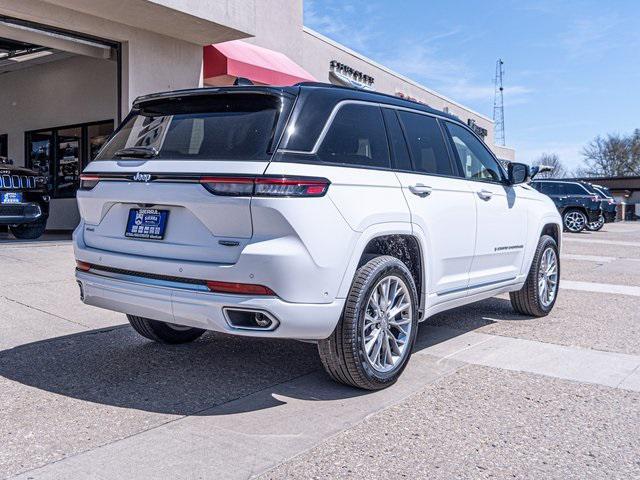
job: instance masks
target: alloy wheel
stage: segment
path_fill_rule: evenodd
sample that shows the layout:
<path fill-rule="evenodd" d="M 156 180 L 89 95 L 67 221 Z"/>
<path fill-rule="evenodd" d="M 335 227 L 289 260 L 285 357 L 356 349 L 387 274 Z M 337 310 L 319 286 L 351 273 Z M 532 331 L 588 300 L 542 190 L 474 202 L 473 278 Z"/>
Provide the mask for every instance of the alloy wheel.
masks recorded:
<path fill-rule="evenodd" d="M 573 211 L 566 214 L 564 221 L 565 225 L 570 231 L 574 232 L 578 232 L 584 229 L 586 220 L 584 214 L 577 211 Z"/>
<path fill-rule="evenodd" d="M 402 362 L 407 353 L 412 326 L 413 308 L 408 286 L 399 276 L 387 276 L 380 280 L 372 290 L 367 303 L 362 331 L 362 338 L 366 357 L 369 364 L 378 372 L 389 372 Z"/>
<path fill-rule="evenodd" d="M 550 306 L 556 297 L 558 285 L 558 260 L 556 252 L 553 248 L 550 247 L 545 249 L 541 256 L 539 269 L 538 270 L 538 295 L 540 302 L 545 308 Z"/>
<path fill-rule="evenodd" d="M 591 230 L 597 230 L 603 226 L 605 222 L 604 216 L 600 215 L 600 216 L 597 221 L 588 223 L 588 228 Z"/>

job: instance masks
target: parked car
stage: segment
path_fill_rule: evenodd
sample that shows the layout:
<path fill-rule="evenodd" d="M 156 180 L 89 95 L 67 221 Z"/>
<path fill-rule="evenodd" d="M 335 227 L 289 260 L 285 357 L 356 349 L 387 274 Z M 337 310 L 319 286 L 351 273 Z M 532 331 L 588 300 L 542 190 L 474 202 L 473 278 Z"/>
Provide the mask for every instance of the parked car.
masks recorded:
<path fill-rule="evenodd" d="M 0 225 L 8 226 L 14 236 L 19 239 L 36 239 L 44 233 L 49 211 L 49 197 L 46 190 L 46 179 L 35 172 L 27 169 L 15 166 L 3 159 L 0 163 Z"/>
<path fill-rule="evenodd" d="M 548 196 L 553 200 L 563 220 L 564 230 L 576 233 L 583 231 L 589 223 L 598 222 L 602 214 L 601 200 L 599 196 L 591 191 L 585 182 L 570 180 L 539 179 L 530 183 L 535 189 Z"/>
<path fill-rule="evenodd" d="M 334 380 L 363 389 L 381 389 L 395 382 L 410 359 L 419 322 L 436 313 L 509 291 L 514 310 L 530 316 L 546 316 L 554 306 L 559 286 L 561 219 L 552 201 L 529 186 L 529 167 L 513 162 L 505 172 L 487 146 L 457 118 L 394 96 L 318 84 L 304 84 L 284 88 L 245 86 L 168 92 L 139 98 L 126 120 L 82 175 L 78 201 L 82 220 L 74 233 L 77 278 L 84 303 L 126 313 L 133 328 L 143 336 L 162 343 L 192 342 L 208 330 L 255 337 L 285 338 L 316 342 L 324 367 Z"/>
<path fill-rule="evenodd" d="M 592 190 L 598 194 L 601 199 L 601 207 L 603 211 L 602 222 L 599 222 L 594 230 L 600 230 L 605 223 L 610 223 L 615 222 L 617 214 L 617 203 L 614 198 L 609 189 L 603 186 L 590 184 Z M 590 226 L 588 228 L 592 229 Z"/>

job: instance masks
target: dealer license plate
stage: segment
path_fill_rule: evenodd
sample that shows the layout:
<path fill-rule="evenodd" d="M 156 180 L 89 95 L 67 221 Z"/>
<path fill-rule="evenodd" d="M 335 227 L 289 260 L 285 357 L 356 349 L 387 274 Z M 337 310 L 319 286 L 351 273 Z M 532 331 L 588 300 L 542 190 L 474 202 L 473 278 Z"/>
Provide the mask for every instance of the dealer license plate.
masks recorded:
<path fill-rule="evenodd" d="M 125 234 L 126 237 L 142 239 L 160 240 L 164 239 L 169 211 L 145 208 L 140 209 L 130 209 Z"/>

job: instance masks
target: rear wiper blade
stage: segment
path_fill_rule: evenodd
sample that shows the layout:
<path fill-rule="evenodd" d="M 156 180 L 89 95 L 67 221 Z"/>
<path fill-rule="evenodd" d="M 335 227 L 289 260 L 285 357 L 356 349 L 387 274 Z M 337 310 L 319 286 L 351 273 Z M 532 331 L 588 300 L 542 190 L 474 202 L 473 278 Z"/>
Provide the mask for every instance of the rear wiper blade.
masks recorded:
<path fill-rule="evenodd" d="M 125 148 L 118 150 L 114 153 L 114 157 L 119 158 L 152 158 L 158 156 L 159 153 L 157 149 L 153 147 L 143 146 L 137 146 L 135 147 L 131 147 Z"/>

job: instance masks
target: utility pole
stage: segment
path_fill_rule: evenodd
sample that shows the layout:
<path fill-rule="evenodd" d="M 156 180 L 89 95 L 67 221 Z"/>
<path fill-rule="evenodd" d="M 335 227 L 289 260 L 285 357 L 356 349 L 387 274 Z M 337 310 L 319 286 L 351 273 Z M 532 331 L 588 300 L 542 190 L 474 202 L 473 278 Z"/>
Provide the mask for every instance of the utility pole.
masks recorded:
<path fill-rule="evenodd" d="M 494 104 L 493 114 L 494 126 L 494 144 L 505 146 L 504 104 L 503 93 L 504 88 L 503 87 L 504 63 L 501 58 L 496 61 L 496 67 L 494 85 L 495 83 Z"/>

